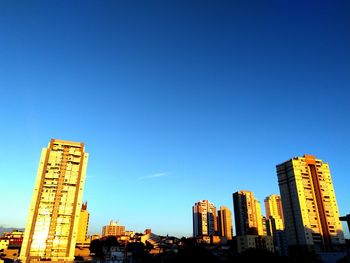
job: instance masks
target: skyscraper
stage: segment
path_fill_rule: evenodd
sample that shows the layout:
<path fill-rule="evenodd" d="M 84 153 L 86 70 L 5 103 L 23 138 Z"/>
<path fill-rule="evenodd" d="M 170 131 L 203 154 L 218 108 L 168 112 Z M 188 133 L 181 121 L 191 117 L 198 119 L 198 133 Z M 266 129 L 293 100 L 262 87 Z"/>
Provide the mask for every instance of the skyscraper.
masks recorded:
<path fill-rule="evenodd" d="M 192 207 L 193 217 L 193 233 L 194 237 L 207 236 L 214 235 L 217 231 L 217 226 L 216 209 L 215 205 L 207 200 L 200 200 L 199 202 L 195 203 L 196 204 Z"/>
<path fill-rule="evenodd" d="M 265 198 L 264 202 L 265 204 L 266 213 L 266 217 L 268 218 L 271 216 L 277 218 L 281 218 L 282 220 L 284 219 L 283 215 L 283 211 L 281 199 L 280 195 L 277 195 L 273 194 L 275 195 L 271 195 Z"/>
<path fill-rule="evenodd" d="M 345 243 L 341 223 L 339 219 L 339 215 L 335 193 L 328 164 L 310 155 L 305 155 L 302 157 L 295 157 L 277 166 L 277 172 L 280 191 L 282 200 L 285 219 L 285 227 L 289 246 L 303 247 L 314 250 L 317 252 L 325 252 L 337 250 L 339 246 Z"/>
<path fill-rule="evenodd" d="M 81 209 L 79 219 L 78 229 L 76 243 L 81 245 L 87 242 L 88 229 L 89 223 L 89 213 L 87 210 L 87 202 L 85 202 L 84 204 L 83 202 Z"/>
<path fill-rule="evenodd" d="M 225 206 L 221 206 L 219 211 L 218 212 L 218 229 L 219 235 L 226 238 L 226 240 L 231 240 L 232 238 L 232 214 L 230 210 L 226 207 Z"/>
<path fill-rule="evenodd" d="M 82 197 L 88 158 L 88 154 L 84 150 L 84 144 L 81 143 L 52 139 L 47 148 L 43 148 L 41 156 L 27 221 L 21 251 L 20 258 L 22 262 L 45 261 L 73 261 L 75 246 L 77 235 L 80 210 L 82 203 Z"/>
<path fill-rule="evenodd" d="M 269 235 L 273 235 L 277 230 L 284 230 L 284 219 L 282 206 L 281 197 L 278 195 L 271 195 L 267 197 L 266 197 L 264 201 L 265 205 L 266 217 L 267 223 L 267 227 L 269 234 Z"/>
<path fill-rule="evenodd" d="M 251 234 L 252 235 L 264 235 L 263 226 L 263 221 L 261 213 L 261 209 L 259 201 L 255 198 L 253 192 L 249 191 L 239 191 L 233 194 L 233 200 L 235 220 L 236 234 L 238 236 Z"/>

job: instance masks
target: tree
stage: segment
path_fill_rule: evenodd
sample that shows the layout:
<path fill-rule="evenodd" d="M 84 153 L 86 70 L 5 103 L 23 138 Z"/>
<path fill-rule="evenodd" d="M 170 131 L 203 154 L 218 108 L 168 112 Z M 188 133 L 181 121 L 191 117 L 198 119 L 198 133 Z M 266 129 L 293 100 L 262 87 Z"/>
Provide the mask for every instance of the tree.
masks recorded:
<path fill-rule="evenodd" d="M 222 261 L 217 257 L 209 250 L 201 245 L 189 245 L 179 251 L 178 255 L 176 257 L 174 262 L 179 263 L 195 262 L 208 263 L 219 263 Z"/>
<path fill-rule="evenodd" d="M 133 242 L 127 244 L 127 251 L 132 253 L 133 259 L 133 260 L 137 262 L 145 262 L 149 254 L 145 251 L 146 247 L 142 242 Z"/>
<path fill-rule="evenodd" d="M 102 241 L 99 239 L 94 239 L 96 240 L 92 240 L 90 244 L 90 253 L 94 253 L 96 257 L 102 257 L 103 254 L 102 249 Z"/>
<path fill-rule="evenodd" d="M 109 248 L 112 246 L 119 246 L 119 243 L 117 237 L 113 236 L 108 236 L 103 242 L 103 246 L 107 246 Z"/>
<path fill-rule="evenodd" d="M 155 246 L 148 241 L 146 241 L 146 245 L 145 248 L 147 251 L 151 251 L 154 247 Z"/>

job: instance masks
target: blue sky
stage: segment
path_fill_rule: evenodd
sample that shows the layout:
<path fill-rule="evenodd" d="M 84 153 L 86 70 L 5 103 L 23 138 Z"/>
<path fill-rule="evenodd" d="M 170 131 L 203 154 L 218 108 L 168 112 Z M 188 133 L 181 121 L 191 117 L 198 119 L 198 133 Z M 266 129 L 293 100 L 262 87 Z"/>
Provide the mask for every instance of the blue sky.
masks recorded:
<path fill-rule="evenodd" d="M 350 5 L 348 1 L 318 1 L 305 3 L 301 1 L 239 1 L 0 1 L 0 111 L 1 129 L 0 172 L 1 178 L 0 225 L 23 227 L 26 219 L 41 150 L 53 138 L 85 142 L 87 151 L 90 155 L 84 198 L 91 214 L 90 233 L 100 232 L 102 227 L 112 219 L 117 220 L 130 230 L 141 231 L 151 227 L 155 233 L 188 236 L 192 234 L 191 206 L 200 199 L 207 199 L 219 206 L 224 205 L 232 209 L 232 193 L 243 189 L 253 191 L 262 204 L 267 195 L 279 193 L 275 165 L 306 152 L 329 162 L 341 215 L 350 213 L 348 188 L 350 181 L 348 174 L 349 154 L 350 110 L 349 95 L 350 73 Z"/>

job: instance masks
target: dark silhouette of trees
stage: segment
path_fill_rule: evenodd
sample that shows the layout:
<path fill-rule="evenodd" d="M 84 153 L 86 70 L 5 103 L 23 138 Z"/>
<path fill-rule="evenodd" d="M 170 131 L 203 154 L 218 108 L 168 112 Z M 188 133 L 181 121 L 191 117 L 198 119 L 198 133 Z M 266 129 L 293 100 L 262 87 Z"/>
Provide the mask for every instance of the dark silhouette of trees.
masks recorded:
<path fill-rule="evenodd" d="M 119 246 L 119 241 L 118 243 L 117 237 L 113 236 L 109 236 L 101 239 L 98 239 L 91 241 L 90 246 L 90 253 L 94 253 L 95 255 L 95 257 L 102 258 L 103 256 L 103 247 L 105 247 L 108 249 L 113 246 Z"/>
<path fill-rule="evenodd" d="M 350 258 L 346 256 L 345 257 L 338 260 L 337 263 L 349 263 L 350 262 Z"/>
<path fill-rule="evenodd" d="M 79 262 L 84 262 L 84 258 L 81 256 L 76 256 L 74 260 L 74 262 L 78 263 Z"/>
<path fill-rule="evenodd" d="M 103 246 L 105 246 L 109 248 L 113 246 L 119 246 L 119 243 L 117 237 L 113 236 L 109 236 L 104 240 L 103 241 Z"/>
<path fill-rule="evenodd" d="M 127 250 L 127 252 L 131 252 L 133 256 L 133 261 L 136 262 L 152 262 L 151 260 L 151 256 L 146 250 L 146 246 L 141 242 L 131 242 L 133 243 L 128 243 L 126 248 Z"/>
<path fill-rule="evenodd" d="M 102 257 L 103 255 L 102 249 L 103 243 L 102 245 L 102 240 L 98 239 L 94 239 L 96 240 L 92 240 L 90 244 L 90 253 L 92 253 L 97 257 Z"/>
<path fill-rule="evenodd" d="M 149 241 L 146 241 L 145 249 L 148 251 L 150 251 L 154 248 L 154 244 L 153 246 Z"/>
<path fill-rule="evenodd" d="M 183 263 L 191 262 L 212 263 L 221 263 L 222 261 L 217 257 L 211 251 L 204 247 L 199 245 L 195 245 L 197 246 L 189 246 L 179 251 L 179 252 L 175 258 L 174 263 L 180 263 L 185 262 Z"/>
<path fill-rule="evenodd" d="M 249 249 L 239 254 L 238 255 L 234 241 L 229 241 L 225 249 L 219 245 L 213 245 L 197 243 L 195 238 L 182 238 L 180 244 L 175 244 L 175 248 L 173 251 L 172 247 L 165 244 L 160 244 L 161 248 L 159 250 L 160 254 L 150 254 L 151 250 L 155 247 L 150 243 L 146 241 L 146 245 L 141 242 L 131 242 L 123 244 L 119 244 L 118 240 L 114 237 L 108 237 L 98 240 L 93 240 L 90 245 L 90 249 L 91 253 L 95 253 L 95 257 L 98 258 L 103 259 L 103 247 L 107 249 L 113 246 L 126 246 L 126 252 L 131 252 L 133 261 L 135 263 L 194 263 L 198 262 L 203 263 L 246 263 L 250 262 L 289 263 L 300 263 L 304 262 L 313 263 L 319 262 L 319 258 L 308 251 L 301 251 L 296 256 L 282 257 L 272 252 L 262 249 Z M 345 258 L 338 262 L 346 262 Z"/>
<path fill-rule="evenodd" d="M 247 233 L 247 235 L 258 235 L 258 229 L 255 227 L 249 227 Z"/>
<path fill-rule="evenodd" d="M 243 252 L 239 255 L 237 256 L 237 260 L 234 261 L 236 262 L 262 262 L 277 263 L 282 262 L 280 257 L 273 253 L 269 251 L 260 249 L 247 249 L 247 250 Z"/>

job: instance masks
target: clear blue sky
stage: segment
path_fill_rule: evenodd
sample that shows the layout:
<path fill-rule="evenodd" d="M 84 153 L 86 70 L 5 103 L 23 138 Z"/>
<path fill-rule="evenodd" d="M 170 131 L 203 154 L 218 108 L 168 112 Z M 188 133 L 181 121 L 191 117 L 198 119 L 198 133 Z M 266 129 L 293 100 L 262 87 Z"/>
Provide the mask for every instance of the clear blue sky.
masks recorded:
<path fill-rule="evenodd" d="M 41 150 L 53 138 L 85 142 L 87 151 L 90 155 L 84 196 L 91 214 L 90 233 L 101 232 L 101 227 L 114 218 L 130 230 L 141 231 L 150 227 L 155 233 L 190 236 L 192 232 L 191 206 L 200 199 L 208 199 L 218 207 L 224 205 L 232 209 L 232 192 L 243 189 L 253 191 L 262 204 L 264 196 L 279 193 L 275 165 L 306 152 L 329 162 L 341 215 L 350 213 L 349 199 L 350 101 L 350 5 L 348 1 L 219 1 L 0 1 L 0 117 L 1 122 L 0 173 L 1 177 L 0 214 L 0 225 L 23 227 L 27 216 Z"/>

